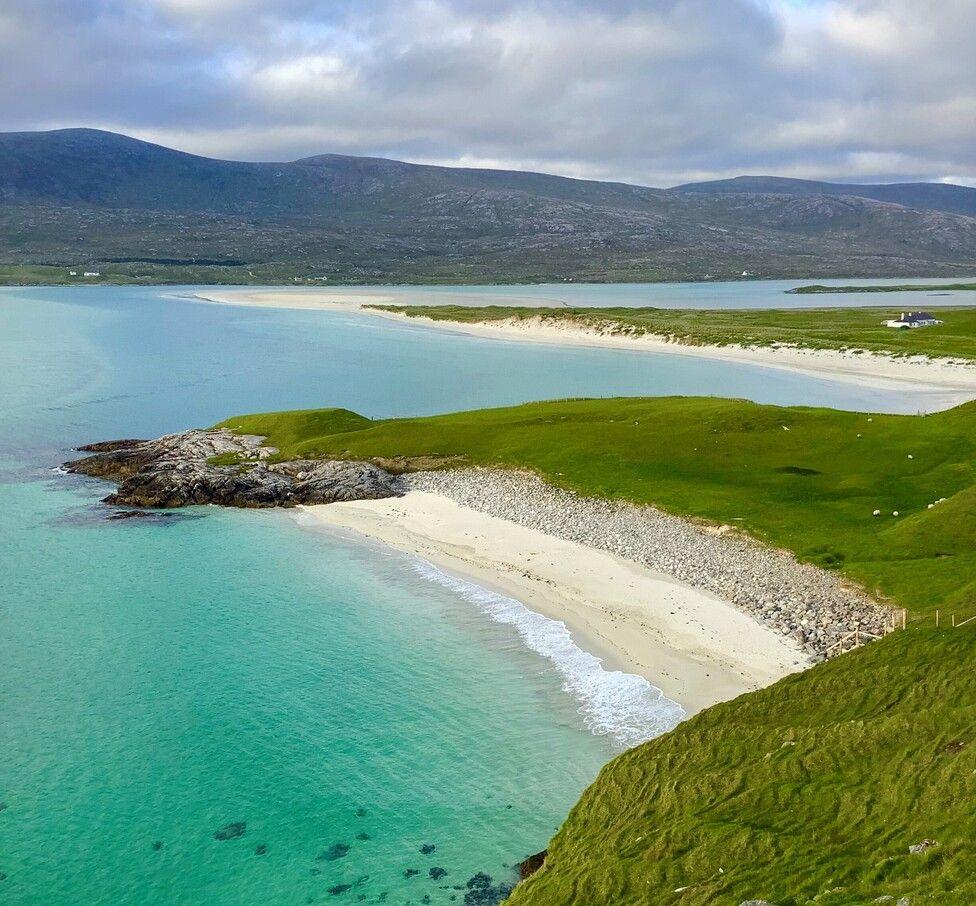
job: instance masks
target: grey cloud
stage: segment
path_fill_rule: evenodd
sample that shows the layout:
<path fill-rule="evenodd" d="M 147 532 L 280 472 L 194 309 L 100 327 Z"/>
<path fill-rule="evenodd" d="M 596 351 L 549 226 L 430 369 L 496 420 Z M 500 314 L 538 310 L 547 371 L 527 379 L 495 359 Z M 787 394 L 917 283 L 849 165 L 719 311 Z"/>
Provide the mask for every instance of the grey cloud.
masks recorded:
<path fill-rule="evenodd" d="M 0 116 L 8 129 L 98 124 L 203 153 L 253 159 L 279 159 L 331 151 L 536 169 L 656 184 L 753 171 L 828 178 L 904 179 L 976 176 L 976 70 L 971 61 L 970 36 L 976 32 L 976 6 L 969 0 L 920 3 L 915 0 L 725 0 L 419 0 L 362 2 L 303 0 L 7 0 L 0 10 Z"/>

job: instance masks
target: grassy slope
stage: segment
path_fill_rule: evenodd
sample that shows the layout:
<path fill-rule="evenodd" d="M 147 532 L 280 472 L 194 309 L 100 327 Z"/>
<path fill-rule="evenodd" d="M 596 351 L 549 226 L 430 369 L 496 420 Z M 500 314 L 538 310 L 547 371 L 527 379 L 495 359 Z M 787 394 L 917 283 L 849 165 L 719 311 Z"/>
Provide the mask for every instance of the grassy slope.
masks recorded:
<path fill-rule="evenodd" d="M 609 763 L 576 805 L 550 845 L 546 867 L 513 894 L 511 906 L 553 906 L 557 904 L 736 904 L 761 897 L 782 906 L 815 901 L 822 904 L 864 904 L 881 895 L 912 896 L 912 904 L 968 904 L 976 902 L 976 815 L 971 805 L 976 799 L 976 697 L 970 668 L 976 655 L 976 630 L 911 629 L 763 690 L 707 710 L 665 736 L 630 751 Z M 927 838 L 941 844 L 923 856 L 909 855 L 908 846 Z"/>
<path fill-rule="evenodd" d="M 185 285 L 207 284 L 228 285 L 326 285 L 315 275 L 319 272 L 310 266 L 268 263 L 245 265 L 199 265 L 155 264 L 148 262 L 111 263 L 97 260 L 91 261 L 87 255 L 78 255 L 70 267 L 46 265 L 22 265 L 0 264 L 0 286 L 45 285 Z M 71 277 L 68 270 L 76 270 L 80 276 L 85 270 L 96 270 L 101 275 L 97 278 Z"/>
<path fill-rule="evenodd" d="M 778 343 L 788 343 L 816 349 L 859 349 L 897 354 L 919 354 L 976 358 L 976 308 L 928 308 L 946 323 L 939 326 L 915 330 L 896 330 L 882 326 L 882 321 L 898 315 L 900 310 L 892 308 L 748 310 L 681 310 L 642 308 L 563 308 L 432 306 L 371 306 L 409 316 L 461 323 L 479 323 L 515 318 L 519 319 L 542 318 L 633 335 L 652 334 L 670 337 L 691 345 L 726 345 L 735 343 L 762 346 Z"/>
<path fill-rule="evenodd" d="M 340 285 L 389 284 L 390 278 L 380 279 L 377 273 L 365 273 L 361 271 L 333 272 L 324 277 L 321 272 L 330 269 L 312 262 L 263 262 L 245 265 L 172 265 L 147 262 L 109 263 L 82 255 L 71 261 L 71 267 L 35 264 L 0 264 L 0 286 L 70 285 L 184 285 L 313 286 L 323 288 Z M 467 285 L 534 283 L 538 281 L 538 274 L 495 274 L 487 272 L 463 273 L 446 269 L 418 274 L 401 274 L 396 278 L 399 284 L 442 285 Z M 69 268 L 82 272 L 93 268 L 101 274 L 99 278 L 70 277 Z M 647 279 L 666 279 L 662 276 L 645 275 Z"/>
<path fill-rule="evenodd" d="M 629 904 L 733 904 L 758 896 L 784 906 L 809 902 L 836 904 L 864 903 L 879 895 L 912 895 L 914 904 L 976 903 L 976 818 L 976 684 L 972 680 L 976 627 L 936 630 L 926 618 L 883 640 L 702 714 L 606 765 L 552 841 L 546 867 L 512 895 L 517 906 Z M 590 494 L 655 503 L 673 511 L 736 524 L 885 591 L 920 617 L 936 607 L 972 614 L 976 586 L 976 403 L 926 417 L 883 416 L 699 398 L 562 401 L 433 417 L 370 422 L 344 410 L 317 410 L 234 417 L 225 426 L 268 436 L 282 456 L 464 455 L 471 463 L 528 466 L 557 484 Z M 909 856 L 907 846 L 928 837 L 941 845 L 923 856 Z M 930 510 L 926 503 L 942 495 L 949 499 Z"/>

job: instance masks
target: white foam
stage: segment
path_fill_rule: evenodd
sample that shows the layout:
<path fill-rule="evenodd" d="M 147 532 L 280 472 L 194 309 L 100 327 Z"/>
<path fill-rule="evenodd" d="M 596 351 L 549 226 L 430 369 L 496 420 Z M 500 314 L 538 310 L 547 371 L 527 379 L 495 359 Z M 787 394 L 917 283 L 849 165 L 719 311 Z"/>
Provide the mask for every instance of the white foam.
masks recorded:
<path fill-rule="evenodd" d="M 629 747 L 656 737 L 672 729 L 685 715 L 685 710 L 644 678 L 633 674 L 605 670 L 600 659 L 578 647 L 564 623 L 534 612 L 519 601 L 446 573 L 424 560 L 412 558 L 414 570 L 423 577 L 449 589 L 472 603 L 497 622 L 513 626 L 529 648 L 551 661 L 563 680 L 563 689 L 581 701 L 580 712 L 588 729 L 595 734 L 612 736 L 621 745 Z"/>
<path fill-rule="evenodd" d="M 459 577 L 448 574 L 420 557 L 403 553 L 380 543 L 366 543 L 370 546 L 407 560 L 413 570 L 425 579 L 445 587 L 476 606 L 494 621 L 514 627 L 527 647 L 549 660 L 561 676 L 563 689 L 580 702 L 579 712 L 587 728 L 596 735 L 609 736 L 621 746 L 630 747 L 661 735 L 674 727 L 686 714 L 684 709 L 643 677 L 619 671 L 610 671 L 603 668 L 601 659 L 579 648 L 564 623 L 534 612 L 521 602 Z M 362 543 L 364 539 L 358 532 L 325 525 L 313 516 L 299 508 L 284 511 L 304 528 Z"/>

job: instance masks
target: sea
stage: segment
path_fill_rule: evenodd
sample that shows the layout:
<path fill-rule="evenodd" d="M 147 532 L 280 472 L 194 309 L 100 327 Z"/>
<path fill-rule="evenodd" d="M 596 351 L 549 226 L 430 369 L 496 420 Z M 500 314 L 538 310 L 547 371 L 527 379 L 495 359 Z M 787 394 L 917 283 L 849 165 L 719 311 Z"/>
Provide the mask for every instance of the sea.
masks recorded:
<path fill-rule="evenodd" d="M 110 486 L 57 468 L 86 442 L 169 433 L 246 412 L 341 405 L 371 417 L 413 415 L 574 396 L 712 394 L 775 403 L 895 412 L 940 408 L 943 397 L 873 388 L 741 364 L 650 353 L 539 345 L 468 336 L 347 312 L 245 308 L 195 299 L 200 287 L 85 287 L 0 289 L 0 903 L 9 904 L 490 903 L 502 896 L 521 859 L 543 848 L 581 792 L 614 754 L 672 728 L 684 711 L 641 678 L 610 670 L 576 644 L 565 627 L 512 600 L 401 553 L 307 525 L 292 512 L 197 508 L 119 520 L 101 500 Z M 406 301 L 427 302 L 737 307 L 791 304 L 785 284 L 736 283 L 703 285 L 381 288 Z M 817 304 L 867 304 L 858 296 L 817 296 Z"/>

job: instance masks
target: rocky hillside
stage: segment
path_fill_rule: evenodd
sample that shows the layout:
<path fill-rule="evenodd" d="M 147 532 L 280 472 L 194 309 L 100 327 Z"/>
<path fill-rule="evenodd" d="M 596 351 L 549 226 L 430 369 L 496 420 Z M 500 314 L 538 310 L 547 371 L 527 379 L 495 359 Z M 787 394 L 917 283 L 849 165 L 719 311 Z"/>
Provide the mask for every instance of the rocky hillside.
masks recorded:
<path fill-rule="evenodd" d="M 732 179 L 687 184 L 674 188 L 676 192 L 716 195 L 742 194 L 755 195 L 839 196 L 866 198 L 920 210 L 930 210 L 976 216 L 976 188 L 940 183 L 906 183 L 871 185 L 846 184 L 776 177 L 742 176 Z"/>
<path fill-rule="evenodd" d="M 421 166 L 388 160 L 325 155 L 284 163 L 251 163 L 211 160 L 94 129 L 0 134 L 0 265 L 82 267 L 122 276 L 279 283 L 282 279 L 368 281 L 390 280 L 653 279 L 753 276 L 820 276 L 965 275 L 976 269 L 976 190 L 950 186 L 844 186 L 758 178 L 666 190 L 570 179 L 534 173 Z"/>

